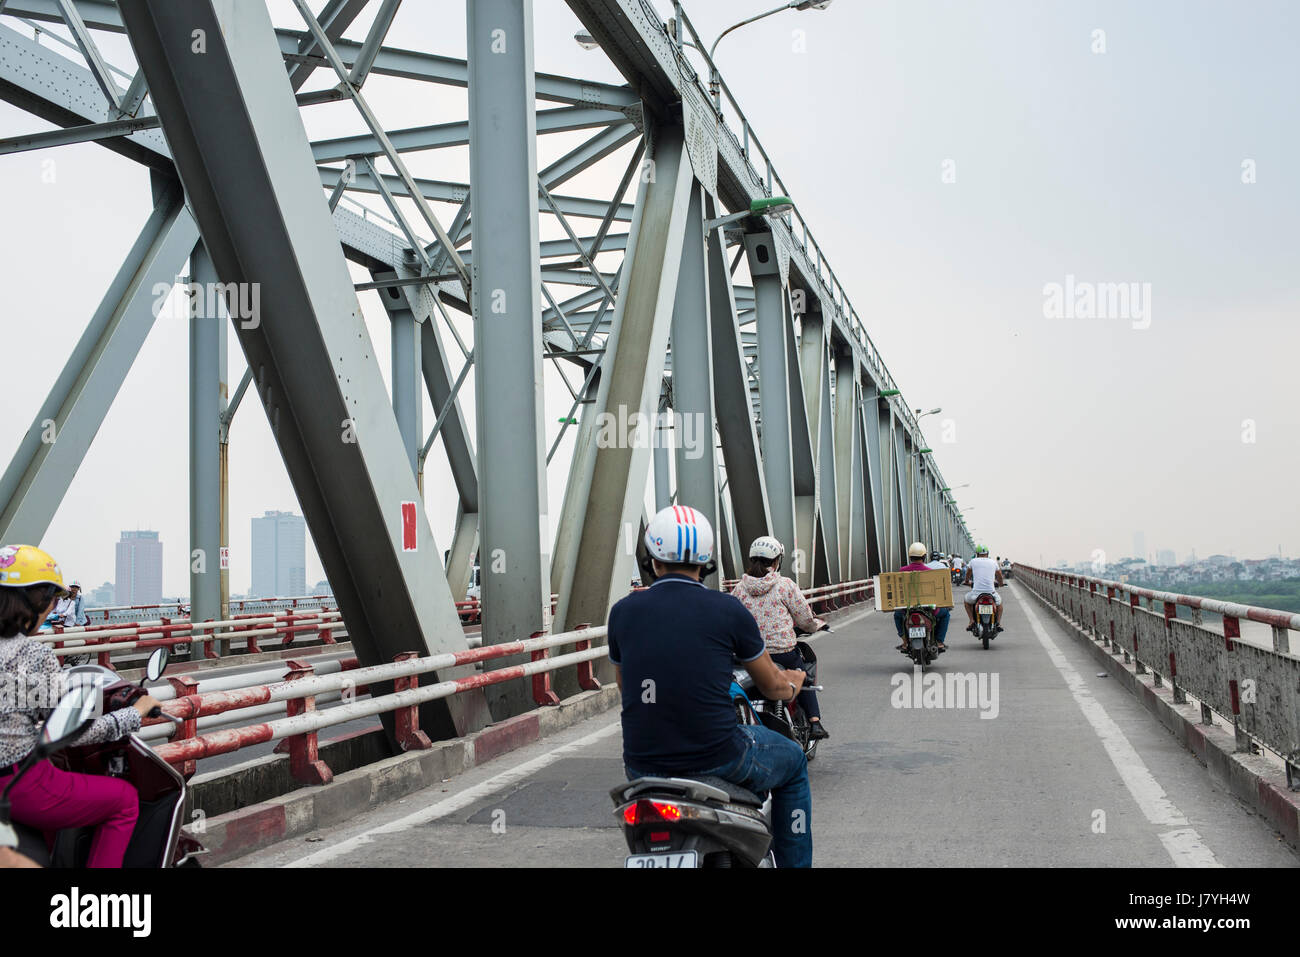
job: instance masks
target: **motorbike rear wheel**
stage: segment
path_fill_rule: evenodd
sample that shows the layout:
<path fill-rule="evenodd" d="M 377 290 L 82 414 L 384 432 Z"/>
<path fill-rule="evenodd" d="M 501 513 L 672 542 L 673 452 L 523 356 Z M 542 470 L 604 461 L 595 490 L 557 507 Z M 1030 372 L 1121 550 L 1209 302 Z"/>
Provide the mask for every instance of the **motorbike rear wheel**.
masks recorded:
<path fill-rule="evenodd" d="M 989 648 L 989 638 L 986 633 L 982 638 L 983 649 L 986 650 Z"/>
<path fill-rule="evenodd" d="M 814 759 L 818 742 L 811 739 L 811 724 L 801 708 L 792 717 L 792 727 L 796 740 L 804 752 L 808 762 Z"/>

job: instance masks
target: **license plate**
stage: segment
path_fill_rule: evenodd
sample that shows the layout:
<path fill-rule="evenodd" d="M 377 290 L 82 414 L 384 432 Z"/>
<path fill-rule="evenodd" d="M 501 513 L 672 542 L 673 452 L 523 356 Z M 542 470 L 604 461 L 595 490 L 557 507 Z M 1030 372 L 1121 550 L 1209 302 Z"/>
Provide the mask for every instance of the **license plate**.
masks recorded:
<path fill-rule="evenodd" d="M 926 630 L 924 626 L 916 626 L 914 627 L 909 627 L 908 632 L 909 638 L 926 638 Z"/>
<path fill-rule="evenodd" d="M 686 852 L 632 855 L 625 858 L 625 868 L 696 868 L 698 864 L 698 856 L 696 850 Z"/>

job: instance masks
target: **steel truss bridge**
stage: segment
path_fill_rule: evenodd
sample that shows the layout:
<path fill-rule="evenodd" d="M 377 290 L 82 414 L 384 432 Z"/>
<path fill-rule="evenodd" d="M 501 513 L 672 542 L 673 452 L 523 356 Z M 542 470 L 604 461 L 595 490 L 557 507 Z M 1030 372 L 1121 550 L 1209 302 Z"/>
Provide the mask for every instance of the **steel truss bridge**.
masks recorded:
<path fill-rule="evenodd" d="M 225 469 L 229 422 L 249 389 L 260 399 L 361 663 L 465 649 L 455 603 L 464 596 L 475 554 L 481 555 L 484 645 L 602 621 L 633 575 L 651 475 L 656 508 L 678 501 L 702 510 L 721 534 L 722 575 L 735 578 L 748 541 L 772 533 L 796 556 L 790 571 L 804 588 L 861 579 L 898 564 L 914 538 L 951 552 L 973 546 L 917 423 L 807 222 L 779 198 L 790 195 L 724 81 L 713 95 L 686 52 L 703 44 L 680 3 L 667 24 L 645 0 L 568 0 L 568 5 L 626 81 L 625 86 L 535 72 L 531 0 L 468 0 L 465 58 L 420 52 L 390 30 L 401 0 L 295 0 L 302 28 L 276 28 L 265 5 L 240 0 L 0 0 L 0 97 L 58 128 L 0 141 L 0 154 L 91 141 L 150 168 L 155 207 L 0 480 L 0 541 L 40 541 L 156 318 L 154 286 L 188 275 L 196 290 L 222 289 L 232 322 L 190 321 L 190 547 L 215 556 L 226 541 Z M 369 76 L 397 77 L 415 98 L 434 86 L 467 89 L 468 112 L 409 129 L 387 129 L 365 94 Z M 531 706 L 522 689 L 494 689 L 426 705 L 421 724 L 433 736 L 453 736 Z M 446 561 L 420 506 L 425 457 L 440 436 L 460 502 Z M 391 391 L 373 354 L 357 293 L 374 289 L 391 319 Z M 359 134 L 310 142 L 300 113 L 338 100 L 355 107 Z M 548 532 L 546 468 L 570 426 L 577 432 L 556 539 Z M 700 449 L 669 449 L 630 428 L 663 415 L 706 424 Z M 191 578 L 193 620 L 223 617 L 229 592 L 213 561 Z M 414 177 L 407 164 L 417 154 L 468 148 L 468 183 Z M 546 445 L 543 363 L 560 368 L 573 398 L 558 438 Z M 581 144 L 539 169 L 541 137 L 584 130 Z M 225 380 L 228 329 L 247 358 L 248 374 L 231 390 Z M 111 66 L 100 51 L 108 34 L 126 34 L 136 63 Z M 607 166 L 613 195 L 583 196 L 570 181 Z M 468 428 L 461 387 L 473 368 L 476 429 Z M 456 333 L 454 314 L 473 317 L 472 342 Z M 439 414 L 431 427 L 422 422 L 423 389 Z M 372 281 L 355 285 L 347 262 L 367 269 Z M 244 312 L 252 288 L 260 314 Z M 41 440 L 52 421 L 58 441 Z"/>

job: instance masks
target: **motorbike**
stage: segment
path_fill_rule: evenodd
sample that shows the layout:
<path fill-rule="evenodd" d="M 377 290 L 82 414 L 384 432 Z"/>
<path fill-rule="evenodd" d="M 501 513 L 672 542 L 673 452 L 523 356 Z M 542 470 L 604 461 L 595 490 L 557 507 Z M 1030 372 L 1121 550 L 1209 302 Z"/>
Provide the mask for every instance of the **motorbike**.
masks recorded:
<path fill-rule="evenodd" d="M 115 776 L 130 782 L 139 794 L 139 815 L 123 863 L 124 868 L 200 867 L 198 856 L 205 852 L 197 840 L 181 832 L 188 788 L 185 779 L 137 735 L 98 744 L 79 746 L 71 744 L 94 718 L 71 724 L 71 733 L 56 735 L 68 722 L 65 716 L 52 726 L 46 747 L 38 744 L 5 790 L 5 795 L 33 764 L 57 752 L 69 772 Z M 44 867 L 85 868 L 95 827 L 59 830 L 50 848 L 41 830 L 13 822 L 19 841 L 19 851 Z M 102 701 L 103 713 L 130 705 L 147 693 L 143 685 L 123 681 L 116 672 L 96 664 L 74 666 L 68 673 L 72 688 L 64 699 L 80 694 L 89 698 L 91 710 Z M 160 648 L 148 659 L 146 680 L 155 681 L 163 675 L 168 659 L 168 650 Z M 155 707 L 148 716 L 180 722 Z M 62 699 L 46 723 L 48 728 L 65 705 Z M 0 810 L 7 819 L 8 802 L 0 798 Z"/>
<path fill-rule="evenodd" d="M 901 651 L 912 659 L 915 666 L 923 668 L 935 660 L 941 652 L 936 636 L 938 621 L 935 610 L 922 606 L 905 608 L 903 619 L 907 637 Z"/>
<path fill-rule="evenodd" d="M 951 571 L 951 578 L 952 584 L 956 585 L 961 584 L 964 578 L 964 572 L 962 569 L 954 568 Z"/>
<path fill-rule="evenodd" d="M 751 707 L 763 725 L 785 736 L 800 746 L 809 762 L 814 761 L 819 741 L 811 738 L 812 727 L 808 716 L 798 704 L 797 698 L 791 701 L 765 699 L 757 690 L 748 672 L 741 671 L 737 681 L 747 696 Z M 802 689 L 817 691 L 825 690 L 816 683 L 817 659 L 809 644 L 803 641 L 796 641 L 796 647 L 803 661 L 802 669 L 807 675 Z"/>
<path fill-rule="evenodd" d="M 991 594 L 982 593 L 975 599 L 975 635 L 982 643 L 984 649 L 988 649 L 990 640 L 994 638 L 997 632 L 996 621 L 996 600 Z"/>
<path fill-rule="evenodd" d="M 609 792 L 629 850 L 624 866 L 630 868 L 775 868 L 772 842 L 770 793 L 756 794 L 722 778 L 712 776 L 682 777 L 662 777 L 647 776 L 618 785 Z M 749 677 L 745 669 L 735 669 L 730 693 L 739 725 L 757 725 L 761 723 L 741 682 Z"/>

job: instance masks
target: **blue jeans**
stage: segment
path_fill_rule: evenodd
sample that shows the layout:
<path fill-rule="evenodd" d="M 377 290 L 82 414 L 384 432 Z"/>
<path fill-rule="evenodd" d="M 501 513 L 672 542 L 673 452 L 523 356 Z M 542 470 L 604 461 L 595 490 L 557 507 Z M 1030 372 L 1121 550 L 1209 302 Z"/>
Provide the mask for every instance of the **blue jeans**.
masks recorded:
<path fill-rule="evenodd" d="M 936 624 L 935 637 L 937 642 L 944 643 L 950 620 L 950 608 L 938 608 L 934 610 L 936 617 Z M 904 623 L 905 609 L 895 609 L 894 614 L 894 620 L 897 633 L 900 638 L 904 638 Z"/>
<path fill-rule="evenodd" d="M 710 775 L 723 778 L 756 793 L 772 791 L 773 850 L 778 868 L 812 867 L 811 796 L 806 759 L 801 748 L 791 740 L 765 727 L 744 725 L 735 730 L 747 739 L 745 751 L 737 761 L 717 768 L 672 772 L 678 776 Z M 649 774 L 625 767 L 629 780 L 647 776 L 665 776 L 661 774 Z"/>

